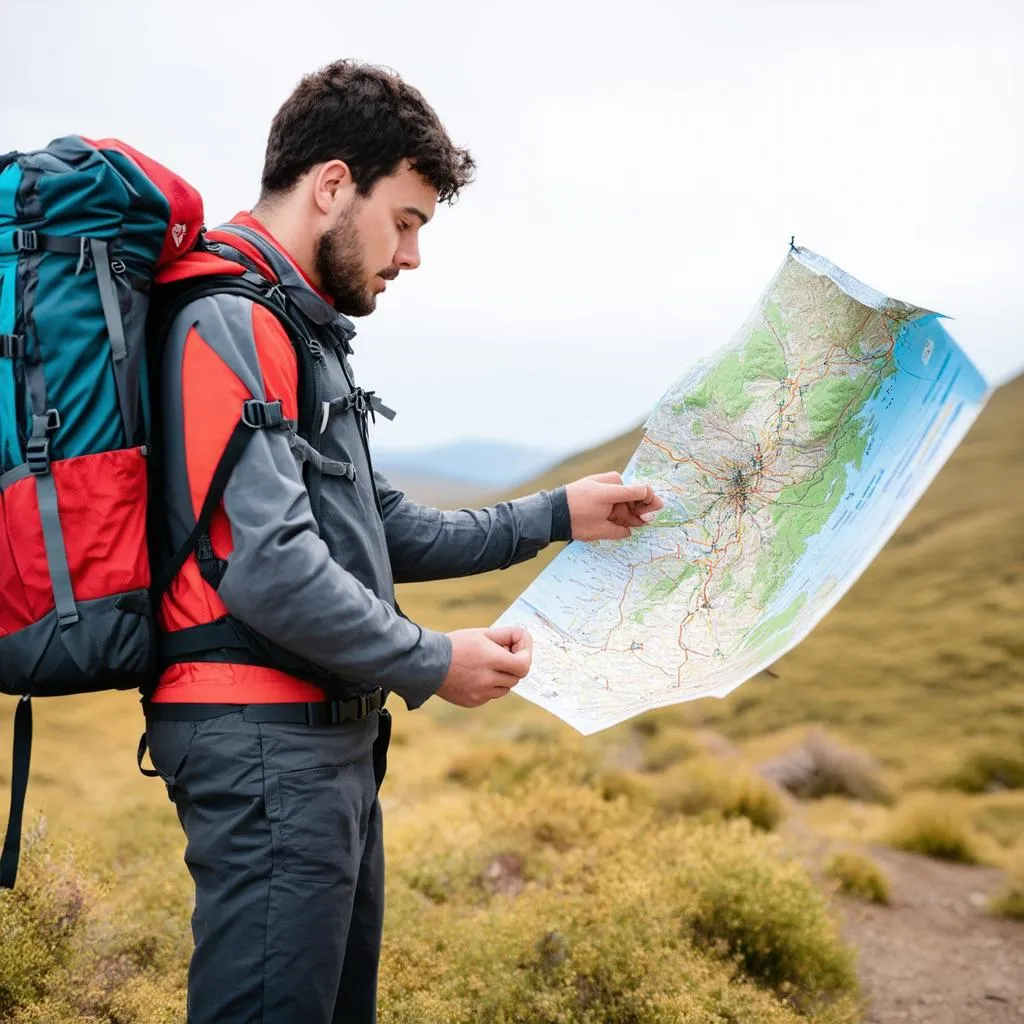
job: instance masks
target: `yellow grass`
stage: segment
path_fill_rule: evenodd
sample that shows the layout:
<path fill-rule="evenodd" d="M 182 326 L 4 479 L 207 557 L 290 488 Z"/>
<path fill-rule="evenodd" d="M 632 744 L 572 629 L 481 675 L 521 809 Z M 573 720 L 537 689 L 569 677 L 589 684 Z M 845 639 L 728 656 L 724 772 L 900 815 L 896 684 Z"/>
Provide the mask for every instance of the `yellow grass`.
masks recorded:
<path fill-rule="evenodd" d="M 1005 748 L 1024 732 L 1024 517 L 1020 513 L 1024 465 L 1024 379 L 1001 390 L 953 460 L 863 579 L 806 642 L 775 666 L 780 678 L 753 680 L 730 698 L 663 710 L 587 739 L 516 697 L 471 713 L 434 702 L 415 715 L 396 709 L 396 735 L 384 797 L 392 875 L 384 979 L 385 1023 L 453 1020 L 741 1020 L 752 1023 L 856 1020 L 847 961 L 805 873 L 787 862 L 776 838 L 753 834 L 744 821 L 700 826 L 696 815 L 665 814 L 667 795 L 689 766 L 711 792 L 725 792 L 757 762 L 791 746 L 811 723 L 874 755 L 896 796 L 940 786 L 981 747 Z M 29 860 L 20 898 L 42 901 L 42 913 L 0 897 L 0 986 L 36 985 L 35 1003 L 14 1020 L 151 1022 L 180 1019 L 189 895 L 180 831 L 161 783 L 139 776 L 133 758 L 142 718 L 132 694 L 105 694 L 38 703 L 29 820 L 45 812 L 49 833 Z M 552 555 L 478 579 L 403 588 L 402 605 L 413 618 L 442 629 L 491 622 Z M 1008 857 L 1022 847 L 1019 794 L 992 792 L 960 797 L 967 836 Z M 829 797 L 800 808 L 806 822 L 823 834 L 849 840 L 874 839 L 894 827 L 896 810 Z M 635 435 L 569 462 L 542 481 L 547 486 L 602 469 L 623 467 Z M 721 732 L 740 746 L 738 757 L 707 760 L 708 734 L 693 727 Z M 9 750 L 12 700 L 0 708 L 0 751 Z M 39 936 L 28 925 L 36 920 L 69 932 Z M 0 795 L 6 804 L 7 759 L 0 756 Z M 64 910 L 79 892 L 82 906 L 70 924 Z M 651 912 L 666 891 L 670 917 Z M 677 891 L 674 880 L 690 877 L 697 887 Z M 64 862 L 64 840 L 75 842 L 71 862 Z M 657 854 L 680 849 L 678 862 Z"/>

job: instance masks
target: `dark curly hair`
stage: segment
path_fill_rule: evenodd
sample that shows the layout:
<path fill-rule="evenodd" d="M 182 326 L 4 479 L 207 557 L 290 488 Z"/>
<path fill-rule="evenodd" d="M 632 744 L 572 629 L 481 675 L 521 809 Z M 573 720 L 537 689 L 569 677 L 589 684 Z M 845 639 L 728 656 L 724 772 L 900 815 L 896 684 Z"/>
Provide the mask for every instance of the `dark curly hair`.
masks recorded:
<path fill-rule="evenodd" d="M 359 195 L 367 195 L 380 179 L 394 173 L 405 158 L 439 194 L 439 201 L 450 203 L 471 180 L 475 164 L 468 150 L 454 146 L 437 115 L 418 90 L 404 82 L 396 72 L 350 60 L 340 60 L 304 77 L 274 117 L 269 134 L 262 177 L 262 199 L 270 199 L 290 190 L 301 176 L 317 164 L 337 159 L 348 164 Z"/>

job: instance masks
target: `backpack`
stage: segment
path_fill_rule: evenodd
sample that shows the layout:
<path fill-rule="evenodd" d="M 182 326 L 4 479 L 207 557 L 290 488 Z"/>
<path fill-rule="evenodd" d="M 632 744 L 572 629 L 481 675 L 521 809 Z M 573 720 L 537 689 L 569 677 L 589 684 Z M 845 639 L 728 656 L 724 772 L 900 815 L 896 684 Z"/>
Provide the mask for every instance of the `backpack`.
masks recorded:
<path fill-rule="evenodd" d="M 318 425 L 322 415 L 316 325 L 240 251 L 205 238 L 201 197 L 192 187 L 164 167 L 118 140 L 67 136 L 38 152 L 0 156 L 0 692 L 21 697 L 14 718 L 14 745 L 9 822 L 0 861 L 0 887 L 13 888 L 17 871 L 32 738 L 31 698 L 131 688 L 150 696 L 163 667 L 176 661 L 224 660 L 270 665 L 319 685 L 333 696 L 362 696 L 323 668 L 272 643 L 232 617 L 158 636 L 155 615 L 161 596 L 189 556 L 195 553 L 202 576 L 215 588 L 223 571 L 210 546 L 208 527 L 233 470 L 256 429 L 282 427 L 280 403 L 247 402 L 218 462 L 193 531 L 174 551 L 148 501 L 161 482 L 159 422 L 150 412 L 158 400 L 160 355 L 174 317 L 190 303 L 207 295 L 235 294 L 262 305 L 277 317 L 296 350 L 299 379 L 299 416 L 294 432 L 312 454 L 303 471 L 315 517 L 319 517 Z M 196 248 L 226 258 L 231 270 L 153 287 L 172 261 Z M 350 380 L 351 402 L 368 462 L 367 415 L 395 413 Z M 145 734 L 137 751 L 141 770 Z"/>
<path fill-rule="evenodd" d="M 150 287 L 157 270 L 193 247 L 201 233 L 203 213 L 200 195 L 178 176 L 120 141 L 67 136 L 38 151 L 0 156 L 0 692 L 21 697 L 15 715 L 10 818 L 0 863 L 0 886 L 14 886 L 31 746 L 31 698 L 146 687 L 154 672 L 156 651 L 147 530 L 148 458 L 151 448 L 146 329 Z"/>

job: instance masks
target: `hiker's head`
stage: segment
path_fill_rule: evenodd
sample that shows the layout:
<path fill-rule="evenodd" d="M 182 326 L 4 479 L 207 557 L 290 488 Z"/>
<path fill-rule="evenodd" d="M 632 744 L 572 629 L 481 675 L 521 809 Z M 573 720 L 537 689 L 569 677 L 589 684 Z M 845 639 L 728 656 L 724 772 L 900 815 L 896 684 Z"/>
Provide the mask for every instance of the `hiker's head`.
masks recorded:
<path fill-rule="evenodd" d="M 420 93 L 392 72 L 346 60 L 337 62 L 303 78 L 273 119 L 267 147 L 260 200 L 255 212 L 305 266 L 341 312 L 358 317 L 372 312 L 386 281 L 420 264 L 418 230 L 432 217 L 438 202 L 451 202 L 471 179 L 474 163 L 468 152 L 453 145 L 438 117 Z"/>

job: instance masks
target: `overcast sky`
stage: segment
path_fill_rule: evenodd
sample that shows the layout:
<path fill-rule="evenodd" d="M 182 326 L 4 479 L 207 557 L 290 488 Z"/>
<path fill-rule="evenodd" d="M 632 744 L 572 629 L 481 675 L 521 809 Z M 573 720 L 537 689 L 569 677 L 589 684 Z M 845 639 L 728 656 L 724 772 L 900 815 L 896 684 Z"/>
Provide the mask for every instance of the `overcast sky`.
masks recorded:
<path fill-rule="evenodd" d="M 444 208 L 422 235 L 423 265 L 384 295 L 374 316 L 357 322 L 356 375 L 400 411 L 396 422 L 377 425 L 378 445 L 412 447 L 468 437 L 506 439 L 561 452 L 591 445 L 638 423 L 679 372 L 729 339 L 781 262 L 791 235 L 881 291 L 955 316 L 951 330 L 990 380 L 997 383 L 1024 368 L 1024 69 L 1024 4 L 1007 0 L 816 2 L 741 0 L 673 2 L 342 2 L 1 0 L 5 45 L 0 70 L 0 150 L 38 148 L 60 134 L 117 135 L 175 169 L 204 192 L 209 225 L 255 203 L 269 120 L 302 74 L 345 55 L 393 67 L 425 93 L 457 142 L 470 148 L 479 163 L 478 179 L 453 209 Z"/>

